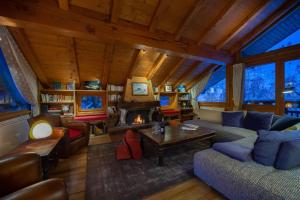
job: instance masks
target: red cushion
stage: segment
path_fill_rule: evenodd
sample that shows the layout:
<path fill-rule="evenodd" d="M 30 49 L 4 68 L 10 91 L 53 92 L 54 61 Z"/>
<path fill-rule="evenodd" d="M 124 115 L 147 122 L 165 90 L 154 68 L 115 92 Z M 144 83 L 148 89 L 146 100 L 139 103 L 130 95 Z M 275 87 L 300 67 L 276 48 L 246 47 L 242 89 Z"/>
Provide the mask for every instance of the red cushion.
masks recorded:
<path fill-rule="evenodd" d="M 139 138 L 138 138 L 137 134 L 130 130 L 128 130 L 125 135 L 125 140 L 130 149 L 131 154 L 134 159 L 141 159 L 142 157 L 142 151 Z"/>
<path fill-rule="evenodd" d="M 84 121 L 91 121 L 96 120 L 94 121 L 101 120 L 105 120 L 107 119 L 107 115 L 105 114 L 101 114 L 99 115 L 92 115 L 82 116 L 78 116 L 74 117 L 75 120 Z"/>
<path fill-rule="evenodd" d="M 119 144 L 117 147 L 117 157 L 116 155 L 117 160 L 121 160 L 130 159 L 131 157 L 128 146 L 126 145 L 128 144 Z"/>
<path fill-rule="evenodd" d="M 164 110 L 162 111 L 164 115 L 173 115 L 178 114 L 181 112 L 178 110 Z"/>
<path fill-rule="evenodd" d="M 74 129 L 69 129 L 68 134 L 70 139 L 74 139 L 78 138 L 82 136 L 81 131 Z"/>

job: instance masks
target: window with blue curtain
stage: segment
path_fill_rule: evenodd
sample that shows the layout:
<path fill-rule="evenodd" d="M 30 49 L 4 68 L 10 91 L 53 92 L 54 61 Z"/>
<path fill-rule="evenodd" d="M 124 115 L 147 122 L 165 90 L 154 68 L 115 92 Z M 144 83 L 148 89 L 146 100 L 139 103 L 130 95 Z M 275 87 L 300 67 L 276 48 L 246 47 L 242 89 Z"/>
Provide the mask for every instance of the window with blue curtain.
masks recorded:
<path fill-rule="evenodd" d="M 212 74 L 208 82 L 203 91 L 197 98 L 198 102 L 226 102 L 226 66 L 222 66 L 218 68 L 212 73 Z"/>
<path fill-rule="evenodd" d="M 269 64 L 265 64 L 248 67 L 245 69 L 244 88 L 244 104 L 270 105 L 274 105 L 275 103 L 275 63 L 267 63 Z"/>
<path fill-rule="evenodd" d="M 4 56 L 1 47 L 0 49 L 0 72 L 1 70 L 0 77 L 0 113 L 10 112 L 22 110 L 30 110 L 30 106 L 24 99 L 15 84 L 8 67 Z"/>

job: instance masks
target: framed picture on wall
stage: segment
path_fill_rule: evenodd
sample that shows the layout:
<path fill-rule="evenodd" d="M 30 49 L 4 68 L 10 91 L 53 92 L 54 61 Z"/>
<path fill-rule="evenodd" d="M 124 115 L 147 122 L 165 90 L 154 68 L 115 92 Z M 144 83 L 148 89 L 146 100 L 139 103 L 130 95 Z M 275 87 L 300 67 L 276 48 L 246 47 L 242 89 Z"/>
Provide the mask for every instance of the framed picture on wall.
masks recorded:
<path fill-rule="evenodd" d="M 170 85 L 165 85 L 165 92 L 172 92 L 172 86 Z"/>
<path fill-rule="evenodd" d="M 147 83 L 137 82 L 133 82 L 132 85 L 132 95 L 137 96 L 147 96 L 148 94 L 148 85 Z"/>

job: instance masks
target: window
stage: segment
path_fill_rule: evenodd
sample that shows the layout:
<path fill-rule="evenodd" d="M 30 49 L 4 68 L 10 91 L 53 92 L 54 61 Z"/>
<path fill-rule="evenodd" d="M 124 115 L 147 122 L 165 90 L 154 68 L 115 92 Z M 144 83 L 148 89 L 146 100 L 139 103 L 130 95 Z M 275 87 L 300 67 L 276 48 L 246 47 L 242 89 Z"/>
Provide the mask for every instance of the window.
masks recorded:
<path fill-rule="evenodd" d="M 214 71 L 209 80 L 204 90 L 197 98 L 198 102 L 226 102 L 226 66 L 221 66 Z"/>
<path fill-rule="evenodd" d="M 24 110 L 28 110 L 30 109 L 30 105 L 26 102 L 18 90 L 11 75 L 7 65 L 3 54 L 1 48 L 0 51 L 0 72 L 1 70 L 0 77 L 0 113 L 10 112 L 15 111 Z"/>
<path fill-rule="evenodd" d="M 298 7 L 291 11 L 284 17 L 272 26 L 266 30 L 257 37 L 243 48 L 241 52 L 242 56 L 245 57 L 256 55 L 275 50 L 295 45 L 300 44 L 300 7 Z"/>
<path fill-rule="evenodd" d="M 284 96 L 285 102 L 286 113 L 290 115 L 300 117 L 300 59 L 296 60 L 288 61 L 284 63 L 285 69 L 285 92 Z"/>
<path fill-rule="evenodd" d="M 244 104 L 272 105 L 276 104 L 275 103 L 275 63 L 268 63 L 270 64 L 266 64 L 249 67 L 245 69 L 244 88 Z"/>
<path fill-rule="evenodd" d="M 278 43 L 269 49 L 268 48 L 267 52 L 270 51 L 283 48 L 291 46 L 298 44 L 300 44 L 300 29 L 297 29 L 299 30 L 295 32 L 284 39 L 282 40 Z"/>

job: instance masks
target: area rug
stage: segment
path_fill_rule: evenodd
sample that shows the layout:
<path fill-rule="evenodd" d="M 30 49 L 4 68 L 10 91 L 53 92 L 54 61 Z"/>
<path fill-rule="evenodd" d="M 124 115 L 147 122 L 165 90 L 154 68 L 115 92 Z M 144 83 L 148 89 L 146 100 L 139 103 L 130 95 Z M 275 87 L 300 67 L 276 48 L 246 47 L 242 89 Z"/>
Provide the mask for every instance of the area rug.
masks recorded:
<path fill-rule="evenodd" d="M 206 143 L 195 142 L 171 149 L 165 153 L 164 166 L 161 167 L 157 165 L 157 158 L 154 153 L 151 152 L 151 147 L 145 144 L 145 152 L 148 152 L 142 160 L 127 160 L 119 161 L 115 159 L 115 149 L 118 143 L 114 143 L 99 145 L 93 145 L 88 147 L 86 192 L 86 199 L 91 200 L 137 200 L 163 190 L 171 186 L 179 183 L 193 177 L 193 154 L 199 150 L 209 147 Z"/>

